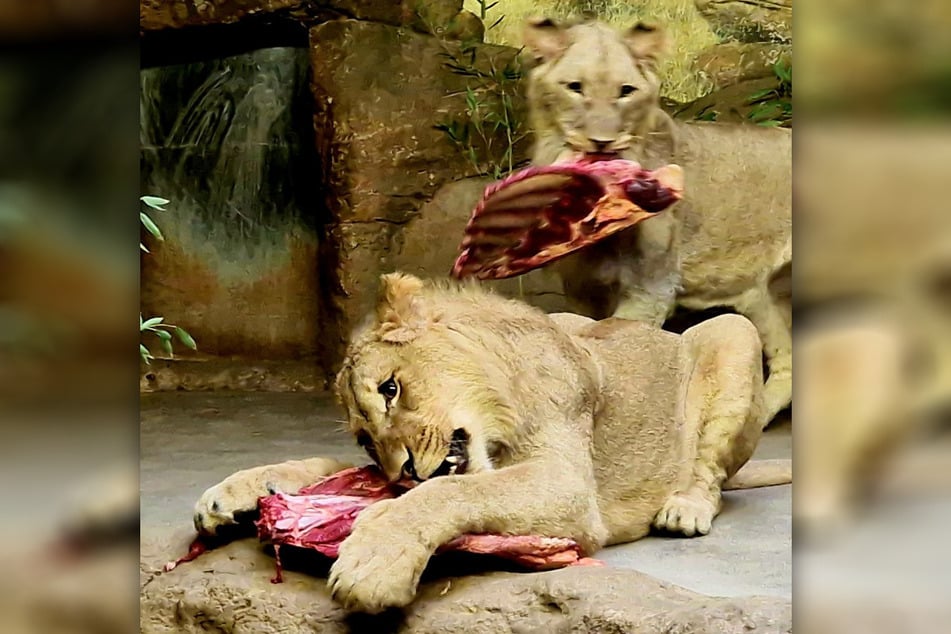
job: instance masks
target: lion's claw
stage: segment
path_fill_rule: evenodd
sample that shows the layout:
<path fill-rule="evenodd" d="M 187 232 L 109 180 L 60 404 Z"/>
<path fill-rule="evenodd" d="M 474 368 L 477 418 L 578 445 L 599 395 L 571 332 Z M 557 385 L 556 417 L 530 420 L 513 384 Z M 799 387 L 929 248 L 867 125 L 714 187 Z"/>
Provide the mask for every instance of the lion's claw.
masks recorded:
<path fill-rule="evenodd" d="M 717 513 L 717 505 L 707 497 L 692 490 L 691 492 L 674 494 L 667 500 L 659 513 L 655 517 L 654 526 L 659 529 L 682 534 L 687 537 L 707 534 L 711 531 L 712 522 Z"/>

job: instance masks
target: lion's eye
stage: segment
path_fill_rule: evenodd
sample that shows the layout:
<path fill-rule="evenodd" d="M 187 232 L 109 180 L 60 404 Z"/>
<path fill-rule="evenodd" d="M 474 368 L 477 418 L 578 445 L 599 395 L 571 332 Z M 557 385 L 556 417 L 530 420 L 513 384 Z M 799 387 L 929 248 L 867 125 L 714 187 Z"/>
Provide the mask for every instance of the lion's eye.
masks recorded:
<path fill-rule="evenodd" d="M 583 84 L 579 81 L 572 81 L 566 84 L 566 86 L 568 89 L 579 94 L 582 94 L 583 88 Z"/>
<path fill-rule="evenodd" d="M 620 97 L 625 97 L 629 96 L 634 93 L 637 89 L 635 86 L 626 84 L 621 87 L 620 92 Z"/>
<path fill-rule="evenodd" d="M 378 392 L 388 401 L 389 401 L 397 397 L 399 392 L 399 386 L 393 377 L 391 377 L 378 386 Z"/>

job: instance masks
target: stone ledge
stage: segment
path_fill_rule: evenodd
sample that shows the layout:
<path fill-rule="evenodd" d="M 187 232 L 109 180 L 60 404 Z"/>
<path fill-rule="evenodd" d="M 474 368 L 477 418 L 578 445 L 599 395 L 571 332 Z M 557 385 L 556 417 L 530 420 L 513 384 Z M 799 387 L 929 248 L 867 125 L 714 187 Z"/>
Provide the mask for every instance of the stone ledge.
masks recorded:
<path fill-rule="evenodd" d="M 272 584 L 274 562 L 253 539 L 235 542 L 167 573 L 158 574 L 161 565 L 185 547 L 184 540 L 173 549 L 143 544 L 141 572 L 141 633 L 211 631 L 224 632 L 311 632 L 390 631 L 408 634 L 526 632 L 637 632 L 645 634 L 667 632 L 770 633 L 791 632 L 792 608 L 789 600 L 764 597 L 725 598 L 704 596 L 635 571 L 608 567 L 579 567 L 541 573 L 495 572 L 459 577 L 433 579 L 423 584 L 417 599 L 408 609 L 370 618 L 347 614 L 329 598 L 324 578 L 286 571 L 283 584 Z"/>
<path fill-rule="evenodd" d="M 718 36 L 727 40 L 733 40 L 741 42 L 764 42 L 768 41 L 788 43 L 792 41 L 792 0 L 695 0 L 695 5 L 699 11 L 708 21 Z"/>
<path fill-rule="evenodd" d="M 452 39 L 471 39 L 482 41 L 484 27 L 478 18 L 462 8 L 463 0 L 140 0 L 140 29 L 144 32 L 184 28 L 233 24 L 253 16 L 282 15 L 302 24 L 310 25 L 336 18 L 347 18 L 408 27 L 421 32 L 437 34 Z"/>

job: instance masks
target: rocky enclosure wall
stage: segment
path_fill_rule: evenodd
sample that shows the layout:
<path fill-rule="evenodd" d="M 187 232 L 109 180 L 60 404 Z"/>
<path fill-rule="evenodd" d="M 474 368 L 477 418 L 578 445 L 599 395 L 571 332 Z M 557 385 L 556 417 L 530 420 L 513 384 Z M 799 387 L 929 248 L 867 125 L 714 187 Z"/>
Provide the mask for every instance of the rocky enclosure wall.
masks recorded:
<path fill-rule="evenodd" d="M 161 315 L 189 330 L 199 342 L 199 354 L 182 358 L 227 357 L 239 360 L 313 360 L 329 378 L 338 366 L 350 331 L 373 303 L 380 274 L 401 268 L 430 278 L 447 276 L 466 220 L 487 180 L 471 179 L 476 171 L 435 124 L 463 116 L 468 78 L 447 69 L 446 52 L 460 53 L 458 39 L 481 40 L 482 22 L 461 9 L 461 0 L 385 2 L 199 1 L 142 3 L 140 24 L 144 34 L 179 32 L 191 43 L 225 25 L 261 20 L 262 29 L 274 31 L 275 20 L 305 30 L 307 46 L 276 46 L 142 70 L 142 193 L 169 198 L 168 211 L 154 215 L 167 237 L 163 244 L 145 239 L 152 252 L 142 256 L 142 312 Z M 540 274 L 522 281 L 522 293 L 557 308 L 552 277 Z M 479 43 L 472 68 L 509 62 L 516 50 Z M 170 389 L 166 363 L 159 382 L 155 370 L 145 373 L 144 389 Z M 522 142 L 516 160 L 524 160 L 527 143 Z M 519 289 L 518 282 L 502 285 L 503 290 Z M 190 378 L 190 390 L 202 382 Z M 146 50 L 151 60 L 162 56 Z"/>
<path fill-rule="evenodd" d="M 298 361 L 318 367 L 326 379 L 336 371 L 351 331 L 373 303 L 380 273 L 402 270 L 424 277 L 447 277 L 468 216 L 489 178 L 483 178 L 436 124 L 464 117 L 471 79 L 448 68 L 448 56 L 460 56 L 463 41 L 475 48 L 467 63 L 477 70 L 503 66 L 517 54 L 513 48 L 482 44 L 482 21 L 462 9 L 462 0 L 142 0 L 140 18 L 144 57 L 152 67 L 142 71 L 142 192 L 170 199 L 167 212 L 154 215 L 167 236 L 164 244 L 146 240 L 153 253 L 142 255 L 142 305 L 145 316 L 160 315 L 192 332 L 199 344 L 199 354 L 181 353 L 184 360 L 231 358 L 240 363 Z M 712 23 L 725 42 L 696 61 L 744 100 L 775 54 L 790 47 L 791 0 L 697 0 L 697 7 Z M 518 296 L 550 312 L 568 308 L 556 276 L 544 270 L 492 284 L 506 295 Z M 143 389 L 173 389 L 184 384 L 164 361 L 162 373 L 144 372 Z M 300 390 L 300 381 L 255 381 L 248 384 Z M 529 137 L 515 146 L 515 162 L 527 160 Z M 241 387 L 226 378 L 204 388 Z M 187 389 L 202 389 L 204 380 L 191 376 Z M 693 109 L 666 104 L 690 118 Z"/>

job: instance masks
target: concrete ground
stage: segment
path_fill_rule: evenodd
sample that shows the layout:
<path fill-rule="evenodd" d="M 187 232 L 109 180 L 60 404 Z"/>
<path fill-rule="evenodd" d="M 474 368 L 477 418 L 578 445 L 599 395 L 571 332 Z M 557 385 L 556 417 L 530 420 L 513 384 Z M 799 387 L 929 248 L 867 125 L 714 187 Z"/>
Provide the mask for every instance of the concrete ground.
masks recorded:
<path fill-rule="evenodd" d="M 141 400 L 141 529 L 143 540 L 167 541 L 173 535 L 187 535 L 191 529 L 193 503 L 206 488 L 239 469 L 296 458 L 327 455 L 365 465 L 367 457 L 341 428 L 342 411 L 327 394 L 273 393 L 173 392 L 144 394 Z M 651 536 L 635 543 L 607 548 L 596 556 L 612 566 L 635 569 L 702 593 L 719 596 L 764 595 L 791 598 L 791 485 L 752 490 L 726 492 L 723 510 L 709 535 L 692 539 Z M 792 444 L 789 423 L 769 428 L 755 456 L 762 458 L 790 457 Z"/>

